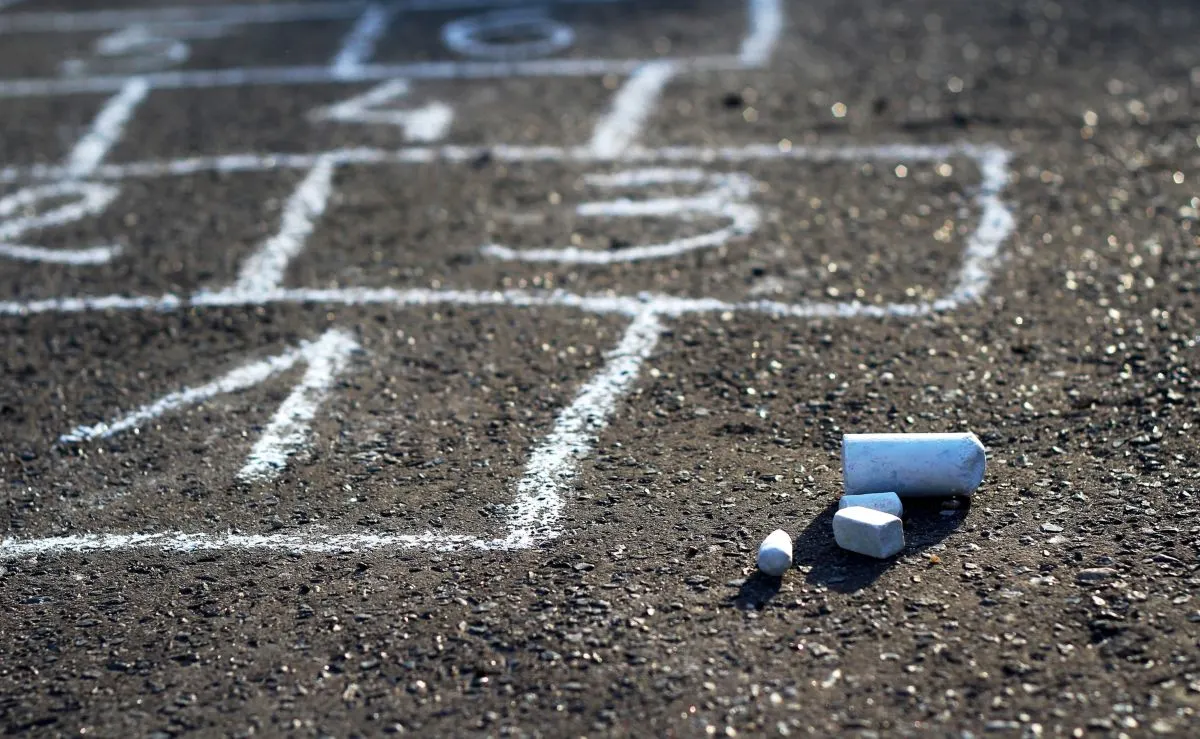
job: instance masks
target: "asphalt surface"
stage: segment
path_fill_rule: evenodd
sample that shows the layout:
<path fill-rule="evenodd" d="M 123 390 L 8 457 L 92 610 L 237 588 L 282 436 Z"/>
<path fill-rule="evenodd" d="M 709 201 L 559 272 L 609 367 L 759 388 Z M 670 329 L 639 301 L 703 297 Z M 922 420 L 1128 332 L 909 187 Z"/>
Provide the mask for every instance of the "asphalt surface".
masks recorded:
<path fill-rule="evenodd" d="M 49 552 L 0 560 L 0 730 L 15 736 L 974 736 L 1195 736 L 1200 734 L 1200 448 L 1200 388 L 1194 375 L 1200 224 L 1200 9 L 1185 1 L 1089 2 L 786 2 L 787 30 L 767 70 L 687 73 L 668 86 L 641 139 L 646 146 L 983 144 L 1013 152 L 1005 200 L 1017 222 L 983 299 L 930 317 L 784 318 L 735 311 L 674 318 L 569 487 L 559 536 L 530 550 L 445 552 L 398 549 L 303 554 L 268 550 Z M 472 532 L 499 537 L 530 452 L 619 339 L 628 319 L 559 307 L 330 305 L 318 303 L 0 316 L 4 369 L 0 392 L 0 529 L 12 541 L 100 532 Z M 340 167 L 334 200 L 286 276 L 289 287 L 564 288 L 572 292 L 779 300 L 921 301 L 943 295 L 979 216 L 970 199 L 981 177 L 976 161 L 955 154 L 938 161 L 813 162 L 774 159 L 722 166 L 753 175 L 765 217 L 761 229 L 720 249 L 644 264 L 570 267 L 497 263 L 478 256 L 483 241 L 555 247 L 572 231 L 582 248 L 603 250 L 683 233 L 652 218 L 610 224 L 563 214 L 586 197 L 578 178 L 619 165 L 476 160 Z M 243 259 L 279 228 L 281 205 L 303 173 L 286 170 L 127 179 L 105 213 L 21 237 L 55 249 L 118 242 L 125 250 L 108 265 L 68 266 L 0 259 L 0 299 L 30 301 L 82 295 L 183 295 L 234 280 Z M 314 126 L 306 112 L 371 86 L 327 84 L 151 92 L 106 161 L 112 163 L 234 153 L 319 152 L 335 146 L 403 146 L 398 132 L 370 126 Z M 989 448 L 987 479 L 974 498 L 909 506 L 904 553 L 883 563 L 838 550 L 829 525 L 840 489 L 839 441 L 843 432 L 974 430 Z M 108 439 L 65 445 L 58 437 L 334 329 L 344 330 L 361 346 L 312 423 L 311 442 L 274 481 L 238 482 L 246 452 L 300 375 L 214 398 Z M 427 82 L 422 93 L 457 106 L 450 144 L 579 146 L 606 108 L 616 81 L 585 77 Z M 730 1 L 562 11 L 578 33 L 571 55 L 652 56 L 647 46 L 685 55 L 736 50 L 745 23 Z M 58 164 L 107 98 L 103 93 L 0 99 L 0 165 Z M 325 63 L 346 25 L 303 22 L 197 43 L 187 68 Z M 94 32 L 0 36 L 0 78 L 55 75 L 59 59 L 88 51 Z M 378 47 L 387 61 L 445 59 L 435 35 L 448 14 L 415 15 Z M 781 582 L 753 574 L 754 548 L 775 527 L 794 535 L 797 565 Z M 94 3 L 27 0 L 0 13 L 94 9 Z"/>

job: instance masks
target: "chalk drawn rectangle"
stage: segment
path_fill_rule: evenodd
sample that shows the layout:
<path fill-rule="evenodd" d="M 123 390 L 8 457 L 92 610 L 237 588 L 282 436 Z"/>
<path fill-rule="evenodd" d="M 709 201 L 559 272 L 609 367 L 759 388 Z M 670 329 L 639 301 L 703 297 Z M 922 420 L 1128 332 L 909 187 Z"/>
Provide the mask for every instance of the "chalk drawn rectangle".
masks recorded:
<path fill-rule="evenodd" d="M 139 26 L 108 32 L 84 31 L 64 33 L 25 33 L 0 36 L 5 53 L 0 54 L 0 79 L 26 80 L 31 89 L 42 87 L 48 90 L 58 85 L 83 91 L 106 92 L 111 85 L 95 85 L 87 80 L 101 79 L 118 80 L 129 76 L 144 75 L 151 79 L 157 74 L 190 74 L 228 70 L 322 65 L 337 52 L 341 34 L 348 30 L 352 21 L 286 23 L 278 26 L 252 25 L 221 25 L 161 30 Z M 0 82 L 0 91 L 8 83 Z"/>
<path fill-rule="evenodd" d="M 142 69 L 93 69 L 84 65 L 65 77 L 24 69 L 0 81 L 0 98 L 115 92 L 130 74 L 140 74 L 153 89 L 191 89 L 250 85 L 317 84 L 336 82 L 378 82 L 391 79 L 430 80 L 627 75 L 649 62 L 671 61 L 691 70 L 733 70 L 765 65 L 783 26 L 781 0 L 747 0 L 743 3 L 706 2 L 704 8 L 723 17 L 730 12 L 730 38 L 714 51 L 698 30 L 699 19 L 679 0 L 660 5 L 662 24 L 628 22 L 630 17 L 643 20 L 646 9 L 631 0 L 573 0 L 552 5 L 553 11 L 581 17 L 598 10 L 608 22 L 636 28 L 637 33 L 624 33 L 608 38 L 594 28 L 581 36 L 560 22 L 544 35 L 546 43 L 518 54 L 480 53 L 477 45 L 447 42 L 445 33 L 435 34 L 441 41 L 422 51 L 432 34 L 421 33 L 415 54 L 410 44 L 390 44 L 385 32 L 366 56 L 346 69 L 336 63 L 339 53 L 324 63 L 303 58 L 282 64 L 237 65 L 226 63 L 203 69 L 186 67 L 185 60 Z M 50 35 L 46 28 L 64 27 L 77 34 L 120 24 L 103 22 L 106 16 L 87 16 L 77 22 L 47 16 L 22 22 L 0 19 L 0 33 L 7 29 L 13 38 L 30 38 L 31 32 Z M 245 33 L 265 22 L 256 6 L 232 6 L 221 18 L 166 24 L 176 36 L 189 29 L 231 28 Z M 422 13 L 443 12 L 433 4 L 413 3 L 410 11 L 399 13 L 410 25 L 393 18 L 401 36 L 418 27 Z M 475 17 L 514 7 L 509 2 L 466 3 L 464 12 Z M 309 46 L 319 46 L 346 36 L 355 25 L 352 18 L 340 34 L 327 34 Z M 137 11 L 113 17 L 136 23 Z M 683 44 L 678 50 L 667 32 L 673 29 Z M 303 12 L 282 19 L 302 25 Z"/>
<path fill-rule="evenodd" d="M 966 240 L 979 226 L 980 211 L 971 194 L 982 176 L 972 158 L 957 154 L 938 160 L 883 159 L 872 163 L 800 162 L 779 157 L 748 162 L 624 164 L 535 161 L 518 165 L 487 161 L 411 166 L 400 179 L 388 168 L 349 166 L 343 170 L 338 200 L 325 214 L 322 228 L 292 265 L 290 285 L 323 289 L 350 284 L 371 288 L 440 288 L 461 290 L 564 289 L 586 294 L 638 295 L 652 293 L 693 300 L 710 299 L 736 303 L 762 298 L 788 303 L 817 302 L 840 297 L 877 305 L 933 300 L 949 287 L 962 267 Z M 420 202 L 424 197 L 445 204 L 439 208 L 409 211 L 397 219 L 393 202 Z"/>
<path fill-rule="evenodd" d="M 191 292 L 228 284 L 237 277 L 238 264 L 279 228 L 282 205 L 301 179 L 300 172 L 263 172 L 242 174 L 223 182 L 201 176 L 163 180 L 129 180 L 117 182 L 44 183 L 22 186 L 11 183 L 0 185 L 0 211 L 9 203 L 24 203 L 42 218 L 43 226 L 17 230 L 11 237 L 0 241 L 42 249 L 38 252 L 18 252 L 14 259 L 0 242 L 0 290 L 7 296 L 28 301 L 44 300 L 66 293 L 110 293 Z M 110 244 L 115 250 L 106 260 L 72 264 L 67 255 Z M 0 217 L 0 236 L 21 221 L 33 220 L 14 216 Z"/>
<path fill-rule="evenodd" d="M 764 145 L 721 148 L 632 149 L 619 159 L 625 166 L 662 167 L 729 165 L 776 159 L 798 162 L 942 162 L 959 156 L 973 161 L 982 177 L 970 194 L 971 206 L 977 210 L 976 227 L 961 239 L 963 256 L 955 273 L 946 275 L 945 291 L 933 297 L 882 303 L 829 299 L 790 302 L 764 297 L 730 300 L 710 296 L 688 297 L 657 292 L 623 295 L 611 293 L 590 294 L 557 287 L 547 290 L 532 286 L 497 289 L 450 289 L 436 283 L 424 287 L 327 285 L 320 287 L 290 287 L 259 295 L 226 295 L 212 293 L 143 295 L 85 295 L 41 300 L 0 302 L 0 314 L 28 314 L 46 312 L 83 312 L 102 309 L 175 310 L 188 306 L 222 306 L 300 303 L 420 305 L 435 303 L 478 305 L 565 305 L 592 312 L 638 314 L 650 303 L 661 315 L 742 310 L 797 317 L 916 316 L 953 308 L 983 296 L 1001 256 L 1000 249 L 1014 225 L 1011 211 L 1001 196 L 1008 180 L 1010 152 L 998 147 L 969 144 L 816 147 Z M 97 177 L 108 179 L 190 176 L 205 171 L 244 172 L 284 169 L 310 170 L 318 161 L 329 160 L 341 166 L 490 162 L 513 166 L 552 162 L 587 164 L 613 163 L 613 159 L 596 157 L 591 150 L 548 147 L 413 147 L 397 150 L 348 149 L 313 155 L 241 155 L 160 162 L 142 162 L 99 167 Z M 55 168 L 0 170 L 0 182 L 60 177 Z"/>
<path fill-rule="evenodd" d="M 316 414 L 306 444 L 275 479 L 246 485 L 235 476 L 271 417 L 304 373 L 304 366 L 291 367 L 254 386 L 172 410 L 112 437 L 60 444 L 57 436 L 81 424 L 100 423 L 180 389 L 200 386 L 245 365 L 279 355 L 295 343 L 295 334 L 198 324 L 179 314 L 121 323 L 121 340 L 110 342 L 105 334 L 46 324 L 37 341 L 14 338 L 13 351 L 41 370 L 25 394 L 5 400 L 14 422 L 0 426 L 0 445 L 26 454 L 19 473 L 45 494 L 36 512 L 20 516 L 22 538 L 39 538 L 80 531 L 230 530 L 269 533 L 314 529 L 387 535 L 425 529 L 499 540 L 508 533 L 516 487 L 533 449 L 622 336 L 628 321 L 620 317 L 579 319 L 572 311 L 554 310 L 539 314 L 500 309 L 493 320 L 435 309 L 397 312 L 378 307 L 347 313 L 339 324 L 361 347 Z M 300 335 L 313 339 L 323 330 L 323 317 L 314 332 Z"/>

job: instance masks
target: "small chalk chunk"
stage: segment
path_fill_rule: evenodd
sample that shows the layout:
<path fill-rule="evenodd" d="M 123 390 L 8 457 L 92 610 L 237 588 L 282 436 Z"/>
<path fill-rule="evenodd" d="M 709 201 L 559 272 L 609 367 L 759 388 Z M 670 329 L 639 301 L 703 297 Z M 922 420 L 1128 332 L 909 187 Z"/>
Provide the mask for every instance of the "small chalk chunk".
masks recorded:
<path fill-rule="evenodd" d="M 881 559 L 889 558 L 900 552 L 904 547 L 904 535 L 902 520 L 894 515 L 863 507 L 848 507 L 835 512 L 833 523 L 835 541 L 841 548 L 861 554 Z"/>
<path fill-rule="evenodd" d="M 786 573 L 792 564 L 793 554 L 792 541 L 789 535 L 783 530 L 775 530 L 763 540 L 758 551 L 757 560 L 757 565 L 760 571 L 769 576 L 779 577 Z"/>
<path fill-rule="evenodd" d="M 973 494 L 984 478 L 986 458 L 985 448 L 973 433 L 914 433 L 910 434 L 847 434 L 843 436 L 842 449 L 844 492 L 849 495 L 891 491 L 902 497 L 936 497 Z"/>
<path fill-rule="evenodd" d="M 883 492 L 879 493 L 872 493 L 852 495 L 844 495 L 839 501 L 839 510 L 851 507 L 865 507 L 899 517 L 903 515 L 903 505 L 898 495 L 893 492 Z"/>

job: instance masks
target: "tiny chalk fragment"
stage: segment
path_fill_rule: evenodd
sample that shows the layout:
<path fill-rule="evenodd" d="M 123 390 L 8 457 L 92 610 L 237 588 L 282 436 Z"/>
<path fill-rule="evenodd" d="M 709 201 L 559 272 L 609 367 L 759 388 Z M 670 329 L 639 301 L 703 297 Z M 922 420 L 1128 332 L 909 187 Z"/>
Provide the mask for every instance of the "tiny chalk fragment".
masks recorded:
<path fill-rule="evenodd" d="M 762 543 L 758 551 L 757 560 L 758 569 L 768 576 L 780 577 L 791 567 L 793 555 L 792 541 L 789 535 L 783 530 L 774 530 Z"/>

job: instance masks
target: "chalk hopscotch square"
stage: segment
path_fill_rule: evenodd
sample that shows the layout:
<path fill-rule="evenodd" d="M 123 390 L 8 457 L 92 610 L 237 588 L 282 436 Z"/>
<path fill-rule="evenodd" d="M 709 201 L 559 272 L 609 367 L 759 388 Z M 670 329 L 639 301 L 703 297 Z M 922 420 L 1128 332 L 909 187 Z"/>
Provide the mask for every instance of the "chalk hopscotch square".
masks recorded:
<path fill-rule="evenodd" d="M 317 329 L 300 341 L 278 332 L 232 331 L 216 326 L 188 326 L 183 316 L 169 313 L 123 326 L 119 343 L 87 331 L 71 338 L 52 330 L 50 340 L 14 340 L 12 350 L 40 371 L 30 384 L 39 390 L 6 400 L 9 418 L 37 418 L 36 424 L 8 423 L 0 427 L 0 444 L 27 457 L 7 478 L 19 476 L 47 494 L 37 511 L 17 517 L 22 538 L 42 538 L 89 530 L 142 531 L 340 532 L 398 536 L 415 529 L 451 535 L 471 531 L 488 541 L 505 539 L 513 513 L 514 491 L 533 450 L 624 334 L 627 322 L 620 316 L 579 318 L 573 311 L 500 312 L 493 318 L 432 308 L 398 313 L 377 308 L 355 311 L 329 330 Z M 319 413 L 295 440 L 276 433 L 274 444 L 263 444 L 273 427 L 289 420 L 280 410 L 324 391 Z M 138 378 L 137 386 L 116 394 L 104 388 L 128 375 Z M 46 411 L 41 388 L 54 386 L 59 403 Z M 303 395 L 293 395 L 312 376 L 327 371 L 327 383 L 308 382 Z M 188 339 L 202 337 L 203 351 Z"/>
<path fill-rule="evenodd" d="M 110 22 L 78 23 L 78 30 L 69 22 L 29 23 L 35 30 L 22 33 L 24 14 L 0 19 L 0 41 L 5 53 L 0 55 L 0 79 L 85 84 L 82 80 L 205 70 L 238 69 L 252 67 L 294 67 L 323 64 L 338 52 L 341 35 L 352 27 L 353 18 L 335 18 L 328 20 L 282 20 L 275 23 L 241 22 L 231 13 L 195 13 L 197 20 L 155 23 L 156 11 L 147 9 L 97 16 Z M 79 14 L 48 14 L 51 18 L 96 17 L 96 10 Z"/>
<path fill-rule="evenodd" d="M 409 166 L 401 178 L 389 167 L 347 166 L 340 177 L 338 195 L 306 249 L 292 265 L 289 284 L 322 289 L 351 284 L 369 288 L 442 288 L 459 290 L 564 289 L 583 294 L 662 295 L 683 299 L 741 302 L 764 298 L 787 304 L 857 299 L 872 305 L 935 300 L 952 285 L 963 266 L 965 242 L 979 227 L 982 211 L 971 200 L 982 174 L 974 158 L 952 151 L 943 159 L 886 158 L 861 162 L 795 160 L 780 150 L 745 161 L 596 162 L 448 163 Z M 424 198 L 447 204 L 396 219 L 391 203 Z"/>
<path fill-rule="evenodd" d="M 247 85 L 442 79 L 484 79 L 537 76 L 595 77 L 632 74 L 649 62 L 699 70 L 755 68 L 764 64 L 783 24 L 780 0 L 747 0 L 733 4 L 708 0 L 697 9 L 678 0 L 647 4 L 623 0 L 567 0 L 539 6 L 517 5 L 506 0 L 409 0 L 395 3 L 313 2 L 306 3 L 194 6 L 175 8 L 32 13 L 0 17 L 0 37 L 29 47 L 28 60 L 18 68 L 0 69 L 0 97 L 114 92 L 133 74 L 155 89 L 190 89 Z M 718 50 L 700 42 L 698 11 L 709 20 L 730 14 L 730 42 Z M 292 27 L 291 35 L 270 30 L 283 24 Z M 329 23 L 339 25 L 343 33 L 328 33 Z"/>
<path fill-rule="evenodd" d="M 529 5 L 495 3 L 495 7 L 429 9 L 407 12 L 393 23 L 378 44 L 375 62 L 387 64 L 480 60 L 508 62 L 542 59 L 607 60 L 611 62 L 646 60 L 684 60 L 737 56 L 741 40 L 747 33 L 748 16 L 742 4 L 725 0 L 659 0 L 650 3 L 637 0 L 567 0 L 563 2 Z M 710 31 L 713 23 L 726 30 L 726 36 L 714 40 Z"/>

